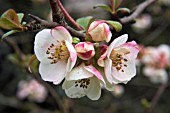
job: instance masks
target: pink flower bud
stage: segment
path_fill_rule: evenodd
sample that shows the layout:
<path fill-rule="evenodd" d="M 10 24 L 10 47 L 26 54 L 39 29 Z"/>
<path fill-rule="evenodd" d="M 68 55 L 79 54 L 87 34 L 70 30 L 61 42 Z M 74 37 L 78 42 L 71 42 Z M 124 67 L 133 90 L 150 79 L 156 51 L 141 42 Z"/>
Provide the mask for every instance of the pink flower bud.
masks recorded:
<path fill-rule="evenodd" d="M 77 52 L 77 54 L 79 57 L 80 58 L 84 60 L 88 60 L 94 56 L 95 54 L 94 46 L 93 43 L 89 42 L 81 42 L 77 44 L 76 43 L 75 48 Z"/>
<path fill-rule="evenodd" d="M 105 40 L 107 42 L 109 42 L 111 38 L 112 34 L 109 28 L 109 26 L 104 22 L 106 21 L 96 21 L 92 22 L 87 32 L 88 36 L 89 34 L 90 36 L 91 37 L 93 41 L 99 42 Z"/>

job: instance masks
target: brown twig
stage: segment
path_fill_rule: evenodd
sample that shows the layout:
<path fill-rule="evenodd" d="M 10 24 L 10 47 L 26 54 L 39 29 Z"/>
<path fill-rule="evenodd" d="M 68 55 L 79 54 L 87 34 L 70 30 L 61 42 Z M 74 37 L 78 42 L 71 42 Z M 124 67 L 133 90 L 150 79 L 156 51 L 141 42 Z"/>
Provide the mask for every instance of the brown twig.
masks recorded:
<path fill-rule="evenodd" d="M 65 9 L 61 3 L 60 0 L 57 0 L 57 2 L 60 8 L 64 14 L 67 19 L 79 30 L 83 30 L 75 21 L 69 14 Z"/>
<path fill-rule="evenodd" d="M 59 6 L 56 0 L 49 0 L 51 6 L 52 12 L 53 21 L 58 23 L 62 25 L 65 25 L 66 23 L 64 19 L 64 15 Z"/>
<path fill-rule="evenodd" d="M 130 16 L 122 18 L 120 20 L 122 24 L 125 24 L 130 22 L 139 16 L 148 6 L 157 1 L 158 0 L 147 0 L 145 1 L 139 5 L 138 5 L 136 9 Z"/>
<path fill-rule="evenodd" d="M 158 89 L 151 102 L 151 106 L 148 110 L 148 113 L 152 113 L 154 108 L 158 102 L 161 96 L 166 89 L 168 85 L 169 84 L 162 84 Z"/>
<path fill-rule="evenodd" d="M 34 15 L 30 14 L 29 14 L 35 21 L 32 22 L 34 23 L 30 23 L 25 26 L 26 28 L 26 30 L 30 31 L 38 29 L 47 28 L 51 28 L 49 29 L 54 28 L 57 26 L 61 26 L 61 25 L 62 24 L 60 24 L 56 22 L 50 22 L 42 19 Z M 62 26 L 64 26 L 71 34 L 71 35 L 79 38 L 83 40 L 85 38 L 85 34 L 80 32 L 81 31 L 78 31 L 72 28 L 66 24 L 67 25 L 62 25 Z"/>
<path fill-rule="evenodd" d="M 31 73 L 33 74 L 30 75 L 42 84 L 48 89 L 48 91 L 50 94 L 54 99 L 62 113 L 67 113 L 67 111 L 64 106 L 64 104 L 62 98 L 60 98 L 56 91 L 55 91 L 53 87 L 46 82 L 45 82 L 40 78 L 41 77 L 36 74 Z"/>

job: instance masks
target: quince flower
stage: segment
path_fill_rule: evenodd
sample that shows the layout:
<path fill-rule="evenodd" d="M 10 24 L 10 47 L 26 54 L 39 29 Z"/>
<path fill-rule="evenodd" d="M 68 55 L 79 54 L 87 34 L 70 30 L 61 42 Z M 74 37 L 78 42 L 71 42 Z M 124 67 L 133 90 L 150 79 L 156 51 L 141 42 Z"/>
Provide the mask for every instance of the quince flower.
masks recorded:
<path fill-rule="evenodd" d="M 83 63 L 73 69 L 66 77 L 66 78 L 62 86 L 65 91 L 66 95 L 71 98 L 78 98 L 88 95 L 86 96 L 92 100 L 98 100 L 100 98 L 101 92 L 100 80 L 103 81 L 104 81 L 102 76 L 98 70 L 91 65 L 85 66 L 85 64 Z"/>
<path fill-rule="evenodd" d="M 46 98 L 48 93 L 46 88 L 44 86 L 34 79 L 33 79 L 29 81 L 22 80 L 20 81 L 18 87 L 17 96 L 19 99 L 23 99 L 27 98 L 31 100 L 33 100 L 39 102 L 43 102 Z"/>
<path fill-rule="evenodd" d="M 165 68 L 169 65 L 170 61 L 170 47 L 167 45 L 163 44 L 157 47 L 146 47 L 144 50 L 143 56 L 141 60 L 143 64 L 144 63 L 146 65 L 151 65 L 152 67 L 161 68 Z"/>
<path fill-rule="evenodd" d="M 143 72 L 145 75 L 145 76 L 149 77 L 150 81 L 153 83 L 158 84 L 156 83 L 160 83 L 164 84 L 168 82 L 168 74 L 165 69 L 161 69 L 160 67 L 160 69 L 152 67 L 153 66 L 146 66 L 143 71 Z"/>
<path fill-rule="evenodd" d="M 107 49 L 107 51 L 103 53 L 106 55 L 105 53 L 107 53 L 107 56 L 105 57 L 102 56 L 98 59 L 100 59 L 100 64 L 98 60 L 98 65 L 103 66 L 104 68 L 105 74 L 107 79 L 111 84 L 126 83 L 131 80 L 131 78 L 135 76 L 136 75 L 136 71 L 135 60 L 139 51 L 137 47 L 136 46 L 136 42 L 134 41 L 126 43 L 125 42 L 127 41 L 128 37 L 128 35 L 126 34 L 115 39 L 110 45 Z M 101 63 L 103 59 L 104 64 L 102 63 Z"/>
<path fill-rule="evenodd" d="M 84 60 L 88 60 L 94 56 L 95 54 L 94 46 L 93 43 L 89 42 L 81 42 L 75 45 L 75 50 L 77 51 L 77 55 L 82 59 Z"/>
<path fill-rule="evenodd" d="M 40 73 L 43 80 L 53 82 L 54 84 L 58 84 L 63 80 L 67 73 L 71 71 L 76 62 L 77 56 L 76 52 L 72 44 L 72 38 L 70 34 L 64 27 L 60 26 L 57 27 L 53 29 L 45 29 L 36 34 L 35 39 L 34 46 L 34 50 L 38 60 L 40 61 L 39 70 Z"/>
<path fill-rule="evenodd" d="M 95 21 L 91 23 L 88 29 L 87 34 L 91 36 L 89 37 L 91 37 L 93 41 L 99 42 L 105 40 L 107 42 L 109 42 L 111 38 L 112 34 L 110 30 L 108 25 L 107 25 L 105 21 Z"/>

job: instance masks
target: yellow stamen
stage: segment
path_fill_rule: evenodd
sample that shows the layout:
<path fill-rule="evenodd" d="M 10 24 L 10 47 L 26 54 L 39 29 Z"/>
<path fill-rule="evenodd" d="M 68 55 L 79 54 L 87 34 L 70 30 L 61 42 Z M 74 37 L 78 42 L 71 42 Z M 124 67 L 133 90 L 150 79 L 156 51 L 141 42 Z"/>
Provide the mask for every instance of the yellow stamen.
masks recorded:
<path fill-rule="evenodd" d="M 65 60 L 69 58 L 70 55 L 68 49 L 65 44 L 65 42 L 61 42 L 60 45 L 61 46 L 56 46 L 52 43 L 49 47 L 46 52 L 47 55 L 49 55 L 48 59 L 52 60 L 51 64 L 55 64 L 59 61 L 61 60 Z"/>
<path fill-rule="evenodd" d="M 121 68 L 126 67 L 127 67 L 127 64 L 125 64 L 128 60 L 122 56 L 129 54 L 130 54 L 130 50 L 125 48 L 121 48 L 119 49 L 114 49 L 111 51 L 110 58 L 112 61 L 112 66 L 116 68 L 118 72 L 120 69 L 122 73 L 123 72 L 125 71 Z"/>

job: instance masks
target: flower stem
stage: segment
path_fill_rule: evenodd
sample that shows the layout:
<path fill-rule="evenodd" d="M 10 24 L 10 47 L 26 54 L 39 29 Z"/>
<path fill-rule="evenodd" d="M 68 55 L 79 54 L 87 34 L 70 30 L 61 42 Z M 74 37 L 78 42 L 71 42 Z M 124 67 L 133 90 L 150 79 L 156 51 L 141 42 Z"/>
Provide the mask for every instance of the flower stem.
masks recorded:
<path fill-rule="evenodd" d="M 57 2 L 60 8 L 64 14 L 67 19 L 79 30 L 83 30 L 75 21 L 68 13 L 63 6 L 60 1 L 61 0 L 57 0 Z"/>

